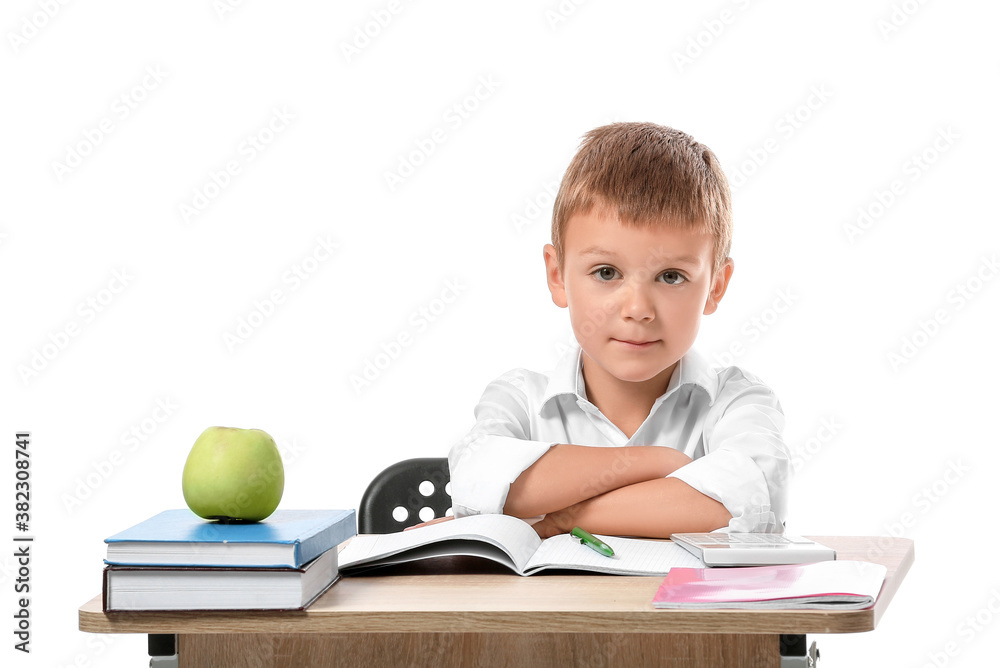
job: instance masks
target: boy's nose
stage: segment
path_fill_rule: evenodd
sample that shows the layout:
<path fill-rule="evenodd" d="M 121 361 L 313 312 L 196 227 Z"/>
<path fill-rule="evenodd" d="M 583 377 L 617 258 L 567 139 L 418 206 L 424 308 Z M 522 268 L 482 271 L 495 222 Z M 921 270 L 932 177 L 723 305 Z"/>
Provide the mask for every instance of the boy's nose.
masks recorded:
<path fill-rule="evenodd" d="M 622 308 L 622 317 L 637 320 L 652 320 L 654 316 L 654 311 L 651 298 L 643 287 L 633 285 L 624 289 Z"/>

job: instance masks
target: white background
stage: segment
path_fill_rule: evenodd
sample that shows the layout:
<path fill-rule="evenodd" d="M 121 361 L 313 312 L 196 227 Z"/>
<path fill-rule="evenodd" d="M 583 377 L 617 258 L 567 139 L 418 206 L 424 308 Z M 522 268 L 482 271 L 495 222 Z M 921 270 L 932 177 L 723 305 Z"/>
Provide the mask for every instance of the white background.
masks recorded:
<path fill-rule="evenodd" d="M 1000 593 L 995 557 L 997 327 L 995 157 L 998 144 L 996 5 L 985 2 L 569 2 L 403 2 L 392 15 L 386 2 L 213 3 L 51 2 L 4 2 L 0 118 L 0 310 L 3 314 L 1 524 L 4 655 L 25 666 L 145 666 L 143 636 L 93 636 L 77 631 L 77 608 L 99 592 L 105 537 L 166 508 L 183 507 L 180 474 L 191 443 L 209 425 L 259 427 L 274 435 L 285 454 L 285 508 L 356 508 L 367 481 L 392 462 L 413 456 L 442 456 L 472 423 L 472 410 L 486 383 L 514 366 L 547 371 L 571 336 L 567 315 L 551 303 L 544 281 L 541 246 L 549 240 L 552 194 L 584 131 L 615 120 L 648 120 L 683 129 L 716 151 L 734 187 L 736 273 L 719 312 L 703 320 L 699 348 L 718 359 L 735 344 L 733 360 L 768 381 L 782 401 L 797 469 L 788 528 L 811 535 L 901 535 L 917 541 L 916 563 L 874 634 L 817 636 L 826 665 L 981 665 L 995 657 Z M 31 433 L 32 654 L 13 651 L 13 434 Z M 385 177 L 410 160 L 421 163 L 391 188 Z M 394 358 L 378 357 L 400 334 L 411 337 Z M 350 380 L 378 361 L 380 366 L 360 390 Z M 973 552 L 962 557 L 953 545 L 969 531 Z M 312 271 L 299 285 L 288 279 L 295 269 Z M 339 246 L 331 256 L 319 249 L 318 238 Z M 218 177 L 232 160 L 240 173 Z M 262 304 L 277 289 L 283 303 Z"/>

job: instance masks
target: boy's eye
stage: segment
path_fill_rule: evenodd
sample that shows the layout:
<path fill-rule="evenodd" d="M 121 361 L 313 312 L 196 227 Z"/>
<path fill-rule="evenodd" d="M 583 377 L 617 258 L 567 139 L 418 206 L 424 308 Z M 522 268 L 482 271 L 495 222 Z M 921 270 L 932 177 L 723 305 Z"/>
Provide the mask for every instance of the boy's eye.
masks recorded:
<path fill-rule="evenodd" d="M 682 283 L 687 279 L 679 273 L 675 271 L 668 271 L 661 274 L 661 278 L 668 284 L 672 285 L 676 285 Z"/>
<path fill-rule="evenodd" d="M 593 274 L 603 281 L 608 281 L 613 279 L 617 276 L 617 271 L 611 267 L 607 266 L 603 266 L 594 271 Z"/>

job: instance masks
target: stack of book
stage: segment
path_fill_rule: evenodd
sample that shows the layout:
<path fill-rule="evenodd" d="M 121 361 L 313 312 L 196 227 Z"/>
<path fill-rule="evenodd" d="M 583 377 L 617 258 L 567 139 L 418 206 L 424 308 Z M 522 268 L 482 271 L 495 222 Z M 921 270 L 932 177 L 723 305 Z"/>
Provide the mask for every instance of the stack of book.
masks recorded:
<path fill-rule="evenodd" d="M 337 546 L 356 534 L 355 510 L 278 510 L 262 522 L 225 524 L 200 518 L 187 509 L 166 511 L 106 539 L 107 555 L 103 578 L 103 606 L 105 611 L 167 610 L 304 609 L 339 579 Z"/>

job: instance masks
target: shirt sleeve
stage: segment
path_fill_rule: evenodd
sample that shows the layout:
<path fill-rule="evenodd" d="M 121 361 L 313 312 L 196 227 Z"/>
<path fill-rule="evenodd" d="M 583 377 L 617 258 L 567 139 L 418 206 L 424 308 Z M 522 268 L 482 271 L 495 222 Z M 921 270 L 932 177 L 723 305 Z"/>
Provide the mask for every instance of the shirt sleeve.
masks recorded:
<path fill-rule="evenodd" d="M 449 456 L 453 513 L 456 517 L 489 513 L 502 514 L 510 484 L 548 450 L 555 442 L 531 440 L 528 404 L 524 391 L 520 389 L 515 370 L 488 385 L 475 409 L 475 424 L 467 435 L 452 447 Z"/>
<path fill-rule="evenodd" d="M 765 384 L 749 381 L 744 377 L 739 381 L 724 385 L 705 422 L 703 441 L 705 454 L 668 476 L 677 478 L 706 495 L 722 503 L 733 517 L 727 528 L 735 532 L 782 532 L 785 518 L 791 454 L 783 440 L 784 416 L 776 396 Z"/>

